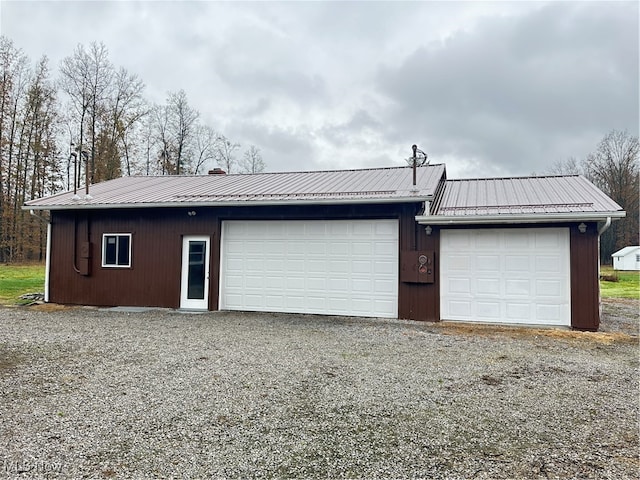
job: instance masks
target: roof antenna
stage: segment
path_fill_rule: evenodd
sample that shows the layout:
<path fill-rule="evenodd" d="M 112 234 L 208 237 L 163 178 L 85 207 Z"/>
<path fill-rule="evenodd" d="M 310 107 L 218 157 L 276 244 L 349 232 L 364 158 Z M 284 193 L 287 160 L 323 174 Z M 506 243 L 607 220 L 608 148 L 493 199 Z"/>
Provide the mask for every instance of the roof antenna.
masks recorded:
<path fill-rule="evenodd" d="M 416 186 L 416 179 L 417 175 L 416 170 L 417 166 L 422 166 L 429 163 L 427 162 L 428 156 L 423 150 L 419 150 L 416 144 L 412 145 L 413 156 L 406 160 L 412 166 L 413 170 L 413 185 Z"/>

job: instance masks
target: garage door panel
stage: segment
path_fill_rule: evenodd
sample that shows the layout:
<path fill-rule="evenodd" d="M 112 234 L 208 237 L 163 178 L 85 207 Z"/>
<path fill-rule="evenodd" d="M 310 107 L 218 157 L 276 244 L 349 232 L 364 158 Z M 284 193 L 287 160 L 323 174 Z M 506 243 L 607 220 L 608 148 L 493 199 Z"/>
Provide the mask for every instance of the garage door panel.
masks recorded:
<path fill-rule="evenodd" d="M 505 237 L 504 245 L 507 250 L 520 250 L 529 246 L 530 242 L 530 237 L 527 233 L 523 232 L 517 232 L 515 231 Z"/>
<path fill-rule="evenodd" d="M 538 248 L 555 249 L 561 246 L 562 242 L 561 235 L 557 234 L 543 233 L 537 233 L 534 238 L 535 238 L 535 246 Z"/>
<path fill-rule="evenodd" d="M 540 297 L 557 297 L 565 295 L 564 286 L 559 280 L 536 280 L 536 295 Z"/>
<path fill-rule="evenodd" d="M 380 256 L 391 257 L 397 252 L 398 246 L 397 241 L 387 241 L 389 242 L 381 241 L 376 241 L 374 247 L 374 255 L 378 257 Z"/>
<path fill-rule="evenodd" d="M 470 287 L 471 283 L 469 278 L 450 278 L 448 283 L 449 287 L 449 291 L 453 293 L 471 293 Z"/>
<path fill-rule="evenodd" d="M 463 271 L 465 272 L 470 270 L 471 266 L 471 257 L 467 255 L 462 255 L 452 254 L 447 260 L 447 266 L 449 271 Z"/>
<path fill-rule="evenodd" d="M 530 257 L 525 255 L 506 255 L 504 258 L 505 271 L 512 272 L 525 272 L 529 271 L 530 267 Z"/>
<path fill-rule="evenodd" d="M 560 271 L 561 266 L 560 262 L 562 262 L 558 256 L 537 256 L 535 260 L 535 268 L 537 272 L 544 273 L 556 273 Z"/>
<path fill-rule="evenodd" d="M 371 316 L 397 317 L 398 273 L 398 220 L 313 221 L 227 221 L 222 223 L 220 309 L 253 310 Z M 261 234 L 259 240 L 247 236 Z"/>
<path fill-rule="evenodd" d="M 536 317 L 550 322 L 558 322 L 560 319 L 562 311 L 558 305 L 552 305 L 538 304 L 536 307 Z"/>
<path fill-rule="evenodd" d="M 528 298 L 532 297 L 533 293 L 531 290 L 531 283 L 529 280 L 521 279 L 510 279 L 506 278 L 505 281 L 505 294 L 509 296 L 524 296 Z"/>
<path fill-rule="evenodd" d="M 460 301 L 448 300 L 448 306 L 447 310 L 451 313 L 453 319 L 460 317 L 471 317 L 471 302 L 467 301 Z"/>
<path fill-rule="evenodd" d="M 493 278 L 479 278 L 477 285 L 477 292 L 480 294 L 499 295 L 500 291 L 500 283 L 499 279 Z"/>
<path fill-rule="evenodd" d="M 388 292 L 392 292 L 394 290 L 395 286 L 394 282 L 391 280 L 375 279 L 374 284 L 374 293 L 379 294 L 388 294 Z"/>
<path fill-rule="evenodd" d="M 479 301 L 477 304 L 477 309 L 476 313 L 479 318 L 488 319 L 494 318 L 500 315 L 500 304 L 497 302 L 486 302 Z"/>
<path fill-rule="evenodd" d="M 499 257 L 494 255 L 480 255 L 476 258 L 478 270 L 488 272 L 488 271 L 495 272 L 499 272 L 500 268 L 500 264 Z"/>
<path fill-rule="evenodd" d="M 494 251 L 498 248 L 499 240 L 499 235 L 494 232 L 487 231 L 485 232 L 480 232 L 476 237 L 475 245 L 479 250 L 488 249 Z"/>
<path fill-rule="evenodd" d="M 506 302 L 506 317 L 515 322 L 522 323 L 522 322 L 529 323 L 531 319 L 531 310 L 532 306 L 529 302 L 525 303 L 520 303 Z"/>
<path fill-rule="evenodd" d="M 567 228 L 525 228 L 521 229 L 485 229 L 441 230 L 440 272 L 441 288 L 441 318 L 447 320 L 457 320 L 505 323 L 522 323 L 560 325 L 570 325 L 570 289 L 569 232 Z M 492 254 L 487 251 L 491 244 Z"/>

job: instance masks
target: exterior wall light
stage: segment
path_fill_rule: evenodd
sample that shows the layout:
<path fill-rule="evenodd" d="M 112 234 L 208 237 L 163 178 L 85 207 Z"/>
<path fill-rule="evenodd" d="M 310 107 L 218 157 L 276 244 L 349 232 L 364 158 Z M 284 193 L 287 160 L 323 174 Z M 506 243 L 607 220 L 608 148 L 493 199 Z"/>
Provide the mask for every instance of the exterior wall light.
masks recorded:
<path fill-rule="evenodd" d="M 196 215 L 196 211 L 189 211 L 187 212 L 188 216 L 194 216 Z"/>
<path fill-rule="evenodd" d="M 587 227 L 587 225 L 583 222 L 579 224 L 578 227 L 579 232 L 583 234 L 586 233 Z"/>
<path fill-rule="evenodd" d="M 432 227 L 428 225 L 428 226 L 425 227 L 425 231 L 427 236 L 430 236 L 432 232 Z"/>

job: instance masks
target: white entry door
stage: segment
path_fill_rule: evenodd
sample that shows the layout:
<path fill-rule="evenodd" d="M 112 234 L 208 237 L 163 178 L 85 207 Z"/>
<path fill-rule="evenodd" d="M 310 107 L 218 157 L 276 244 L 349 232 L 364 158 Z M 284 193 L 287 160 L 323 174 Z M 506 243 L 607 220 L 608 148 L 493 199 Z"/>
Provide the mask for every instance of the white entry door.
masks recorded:
<path fill-rule="evenodd" d="M 570 249 L 568 228 L 542 228 L 488 229 L 442 229 L 441 234 L 440 269 L 441 289 L 441 319 L 447 320 L 477 321 L 481 322 L 569 326 L 571 321 L 570 292 Z"/>
<path fill-rule="evenodd" d="M 181 295 L 180 308 L 187 309 L 207 310 L 209 297 L 209 250 L 210 240 L 208 236 L 187 236 L 183 237 L 182 256 Z"/>
<path fill-rule="evenodd" d="M 372 220 L 306 220 L 224 221 L 222 226 L 220 309 L 239 310 L 398 318 L 398 245 L 399 229 L 397 220 L 376 219 Z"/>

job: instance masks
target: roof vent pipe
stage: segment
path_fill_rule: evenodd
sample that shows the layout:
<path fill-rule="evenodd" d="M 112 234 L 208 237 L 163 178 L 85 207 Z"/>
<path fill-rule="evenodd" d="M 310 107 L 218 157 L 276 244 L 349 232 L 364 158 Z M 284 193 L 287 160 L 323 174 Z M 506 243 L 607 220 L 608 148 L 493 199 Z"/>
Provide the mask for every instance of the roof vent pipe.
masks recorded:
<path fill-rule="evenodd" d="M 428 156 L 424 151 L 418 149 L 417 145 L 413 144 L 412 147 L 413 152 L 413 156 L 408 160 L 413 169 L 413 185 L 415 186 L 417 182 L 416 181 L 417 171 L 416 173 L 417 166 L 422 166 L 426 164 Z"/>
<path fill-rule="evenodd" d="M 226 175 L 226 172 L 220 168 L 218 167 L 208 171 L 208 175 Z"/>

